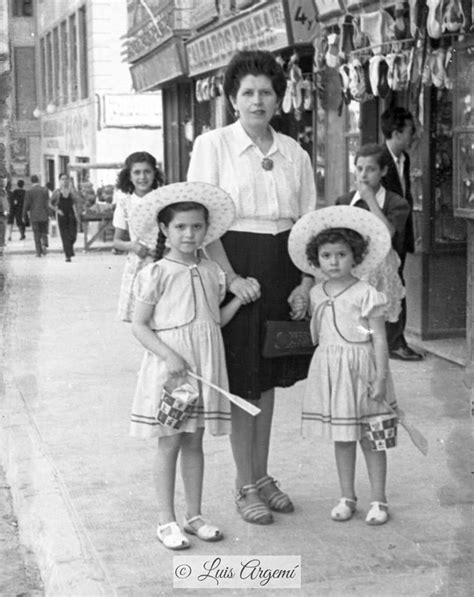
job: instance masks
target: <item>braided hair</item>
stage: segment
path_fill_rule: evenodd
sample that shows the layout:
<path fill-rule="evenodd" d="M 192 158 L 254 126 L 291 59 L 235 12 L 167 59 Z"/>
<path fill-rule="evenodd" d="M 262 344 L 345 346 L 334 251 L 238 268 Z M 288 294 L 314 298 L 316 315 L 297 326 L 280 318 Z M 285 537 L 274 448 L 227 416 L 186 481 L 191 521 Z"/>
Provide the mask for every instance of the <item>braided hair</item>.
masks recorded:
<path fill-rule="evenodd" d="M 164 224 L 167 228 L 177 213 L 196 210 L 202 212 L 207 226 L 209 223 L 209 211 L 203 204 L 189 201 L 174 203 L 165 207 L 158 212 L 157 218 L 158 224 Z M 155 257 L 154 261 L 158 261 L 164 256 L 166 249 L 166 237 L 159 225 L 159 230 L 156 243 Z"/>

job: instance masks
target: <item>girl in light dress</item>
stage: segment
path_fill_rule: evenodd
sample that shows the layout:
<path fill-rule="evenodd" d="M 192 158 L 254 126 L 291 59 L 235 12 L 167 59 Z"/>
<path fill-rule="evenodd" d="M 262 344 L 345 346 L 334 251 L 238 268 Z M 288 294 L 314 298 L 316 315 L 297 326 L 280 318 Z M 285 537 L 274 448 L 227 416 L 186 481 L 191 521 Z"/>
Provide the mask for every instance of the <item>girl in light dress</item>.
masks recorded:
<path fill-rule="evenodd" d="M 384 223 L 368 211 L 348 206 L 332 206 L 308 214 L 296 223 L 289 237 L 289 251 L 294 263 L 305 273 L 322 275 L 326 278 L 310 290 L 311 332 L 314 342 L 318 343 L 309 370 L 303 402 L 302 423 L 303 430 L 335 441 L 335 457 L 342 497 L 330 513 L 334 521 L 347 521 L 354 515 L 357 503 L 355 484 L 356 448 L 359 441 L 365 458 L 371 487 L 371 505 L 366 517 L 366 523 L 373 525 L 384 524 L 388 519 L 388 508 L 385 490 L 387 465 L 385 451 L 372 451 L 368 439 L 363 437 L 362 423 L 365 416 L 379 414 L 388 414 L 396 405 L 391 377 L 388 366 L 388 353 L 384 323 L 387 300 L 385 295 L 360 278 L 376 267 L 384 258 L 390 247 L 390 236 Z"/>
<path fill-rule="evenodd" d="M 119 172 L 114 199 L 116 205 L 113 217 L 113 225 L 115 229 L 113 244 L 114 249 L 128 253 L 122 276 L 117 316 L 122 320 L 130 322 L 132 318 L 134 302 L 133 284 L 138 271 L 153 260 L 154 254 L 154 247 L 150 248 L 139 242 L 137 236 L 130 223 L 130 215 L 132 210 L 143 201 L 145 201 L 148 193 L 162 185 L 164 181 L 164 175 L 158 167 L 155 157 L 146 151 L 139 151 L 131 154 L 126 158 L 124 168 Z"/>
<path fill-rule="evenodd" d="M 135 285 L 136 302 L 132 324 L 132 332 L 146 350 L 140 370 L 132 407 L 131 434 L 138 437 L 159 437 L 155 468 L 156 488 L 158 500 L 158 538 L 169 549 L 187 548 L 190 544 L 183 530 L 205 541 L 218 541 L 223 535 L 219 528 L 202 517 L 201 509 L 204 463 L 202 441 L 205 428 L 215 435 L 230 433 L 231 423 L 229 402 L 217 392 L 204 384 L 193 382 L 187 374 L 189 370 L 224 389 L 229 389 L 220 326 L 228 322 L 240 308 L 242 302 L 236 297 L 219 310 L 219 304 L 224 299 L 226 285 L 225 274 L 216 262 L 203 258 L 200 248 L 220 237 L 234 220 L 235 209 L 229 196 L 219 188 L 206 183 L 175 183 L 149 193 L 149 197 L 132 211 L 131 223 L 142 243 L 150 248 L 156 244 L 156 262 L 147 265 L 138 273 Z M 181 428 L 173 430 L 159 422 L 157 416 L 163 389 L 171 392 L 184 383 L 193 383 L 199 394 L 198 402 Z M 176 522 L 174 498 L 177 456 L 181 455 L 181 469 L 185 495 L 186 511 L 182 527 Z"/>

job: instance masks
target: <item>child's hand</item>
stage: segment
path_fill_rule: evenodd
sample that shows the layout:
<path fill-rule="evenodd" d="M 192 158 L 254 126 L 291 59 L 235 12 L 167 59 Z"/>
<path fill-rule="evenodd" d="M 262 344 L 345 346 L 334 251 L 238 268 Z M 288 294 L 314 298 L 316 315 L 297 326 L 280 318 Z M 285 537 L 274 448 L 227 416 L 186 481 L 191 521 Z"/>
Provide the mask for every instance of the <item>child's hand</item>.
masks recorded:
<path fill-rule="evenodd" d="M 165 362 L 168 373 L 168 380 L 166 385 L 170 391 L 171 391 L 186 381 L 187 373 L 189 367 L 185 360 L 181 357 L 175 353 L 171 353 Z"/>
<path fill-rule="evenodd" d="M 306 314 L 307 310 L 307 305 L 306 301 L 302 295 L 296 295 L 292 301 L 291 306 L 290 317 L 295 320 L 303 319 Z"/>
<path fill-rule="evenodd" d="M 371 386 L 370 398 L 374 400 L 379 403 L 384 402 L 386 395 L 386 379 L 375 379 Z"/>
<path fill-rule="evenodd" d="M 299 320 L 304 318 L 307 312 L 309 298 L 308 293 L 304 291 L 301 285 L 294 289 L 288 298 L 288 302 L 290 306 L 290 317 L 294 320 Z"/>
<path fill-rule="evenodd" d="M 133 251 L 140 259 L 144 259 L 149 253 L 149 248 L 145 245 L 137 241 L 135 241 L 132 246 Z"/>

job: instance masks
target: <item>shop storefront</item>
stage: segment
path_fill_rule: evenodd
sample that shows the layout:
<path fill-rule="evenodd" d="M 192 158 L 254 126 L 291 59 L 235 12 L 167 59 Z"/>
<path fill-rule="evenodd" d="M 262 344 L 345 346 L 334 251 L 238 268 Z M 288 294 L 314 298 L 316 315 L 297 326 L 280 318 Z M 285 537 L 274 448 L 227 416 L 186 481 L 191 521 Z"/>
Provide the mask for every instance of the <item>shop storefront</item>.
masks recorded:
<path fill-rule="evenodd" d="M 417 123 L 418 137 L 411 150 L 411 186 L 414 199 L 415 255 L 409 255 L 405 268 L 409 306 L 407 332 L 420 340 L 426 341 L 458 338 L 462 343 L 466 332 L 466 257 L 467 235 L 466 223 L 454 209 L 459 192 L 455 183 L 457 160 L 454 150 L 453 132 L 456 109 L 453 96 L 454 82 L 460 77 L 455 74 L 454 57 L 458 40 L 470 26 L 465 15 L 429 15 L 427 4 L 407 2 L 364 2 L 315 0 L 321 27 L 315 45 L 315 79 L 320 118 L 325 124 L 326 136 L 315 138 L 325 165 L 325 199 L 328 203 L 351 187 L 354 153 L 361 143 L 384 141 L 379 126 L 381 112 L 390 106 L 403 106 L 413 114 Z M 463 96 L 465 102 L 472 90 Z"/>

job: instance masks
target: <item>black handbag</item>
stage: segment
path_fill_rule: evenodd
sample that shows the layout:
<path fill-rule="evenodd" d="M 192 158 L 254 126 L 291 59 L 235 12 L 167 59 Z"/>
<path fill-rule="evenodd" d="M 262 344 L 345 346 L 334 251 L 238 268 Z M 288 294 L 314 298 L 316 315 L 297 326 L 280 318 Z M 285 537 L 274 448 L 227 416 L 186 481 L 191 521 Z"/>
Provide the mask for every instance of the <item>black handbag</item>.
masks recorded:
<path fill-rule="evenodd" d="M 262 352 L 262 356 L 266 358 L 272 358 L 284 356 L 299 355 L 309 355 L 314 352 L 315 346 L 312 341 L 310 331 L 310 319 L 298 321 L 274 321 L 270 320 L 265 322 L 265 334 Z"/>

